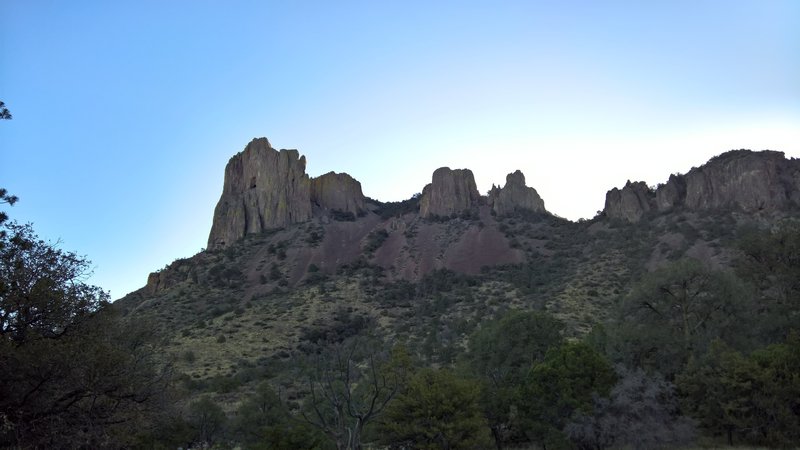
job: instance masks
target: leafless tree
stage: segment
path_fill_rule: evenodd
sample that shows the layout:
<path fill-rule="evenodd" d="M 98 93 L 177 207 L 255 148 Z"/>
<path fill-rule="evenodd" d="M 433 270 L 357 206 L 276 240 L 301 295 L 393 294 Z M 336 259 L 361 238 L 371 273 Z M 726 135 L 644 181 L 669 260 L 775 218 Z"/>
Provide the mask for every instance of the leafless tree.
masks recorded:
<path fill-rule="evenodd" d="M 367 343 L 356 339 L 345 343 L 335 345 L 317 355 L 307 376 L 308 391 L 302 413 L 303 418 L 335 441 L 337 449 L 359 450 L 362 448 L 361 437 L 364 427 L 382 412 L 398 391 L 403 376 L 397 367 L 390 368 L 388 356 L 383 352 L 366 349 Z"/>

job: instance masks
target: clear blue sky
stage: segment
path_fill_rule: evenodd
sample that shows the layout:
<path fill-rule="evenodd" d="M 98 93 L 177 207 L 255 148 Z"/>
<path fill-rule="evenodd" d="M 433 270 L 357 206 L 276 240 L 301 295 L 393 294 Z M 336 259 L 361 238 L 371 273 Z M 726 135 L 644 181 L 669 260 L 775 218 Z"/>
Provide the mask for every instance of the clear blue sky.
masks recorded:
<path fill-rule="evenodd" d="M 361 181 L 365 194 L 381 200 L 402 200 L 421 190 L 437 167 L 472 168 L 481 192 L 504 182 L 505 174 L 520 168 L 554 213 L 569 218 L 592 217 L 603 205 L 605 191 L 633 179 L 655 184 L 731 148 L 775 149 L 800 158 L 800 3 L 796 1 L 488 1 L 484 2 L 374 1 L 75 1 L 0 0 L 0 96 L 15 117 L 0 124 L 0 184 L 22 200 L 9 211 L 14 219 L 32 222 L 40 235 L 87 256 L 96 264 L 92 282 L 110 290 L 114 299 L 145 284 L 147 273 L 204 248 L 227 160 L 254 137 L 267 136 L 277 148 L 297 148 L 307 156 L 310 175 L 346 171 Z"/>

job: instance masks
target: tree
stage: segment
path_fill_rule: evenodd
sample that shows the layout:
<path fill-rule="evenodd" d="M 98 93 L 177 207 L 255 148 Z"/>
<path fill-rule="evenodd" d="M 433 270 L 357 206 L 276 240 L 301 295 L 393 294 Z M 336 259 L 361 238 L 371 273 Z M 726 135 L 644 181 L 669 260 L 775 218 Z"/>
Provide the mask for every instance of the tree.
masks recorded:
<path fill-rule="evenodd" d="M 392 448 L 441 449 L 484 449 L 492 444 L 487 423 L 481 412 L 479 404 L 480 388 L 475 381 L 457 378 L 452 372 L 445 370 L 423 369 L 412 377 L 406 390 L 391 403 L 379 425 L 381 441 Z"/>
<path fill-rule="evenodd" d="M 615 343 L 620 347 L 616 349 L 626 360 L 629 365 L 656 370 L 670 379 L 681 370 L 689 359 L 703 354 L 712 340 L 719 337 L 733 344 L 743 340 L 745 316 L 744 301 L 749 294 L 747 287 L 731 274 L 707 269 L 698 260 L 684 259 L 648 274 L 637 284 L 621 304 L 618 332 Z"/>
<path fill-rule="evenodd" d="M 308 389 L 302 414 L 303 418 L 310 424 L 316 427 L 333 440 L 339 450 L 345 449 L 358 450 L 362 448 L 361 437 L 365 427 L 379 415 L 399 390 L 404 375 L 396 366 L 389 364 L 388 354 L 366 349 L 370 344 L 373 349 L 378 344 L 372 343 L 366 344 L 356 338 L 342 343 L 335 344 L 319 353 L 308 372 Z"/>
<path fill-rule="evenodd" d="M 0 101 L 0 120 L 8 120 L 12 119 L 12 116 L 10 112 L 5 105 L 4 102 Z"/>
<path fill-rule="evenodd" d="M 149 414 L 160 407 L 161 396 L 169 378 L 169 368 L 156 360 L 150 332 L 137 324 L 124 324 L 107 301 L 109 295 L 101 289 L 83 282 L 89 269 L 89 262 L 76 254 L 62 251 L 34 234 L 31 226 L 8 223 L 4 217 L 0 235 L 0 445 L 27 448 L 109 448 L 124 447 L 133 430 L 147 427 Z M 3 201 L 13 203 L 3 191 Z"/>
<path fill-rule="evenodd" d="M 563 340 L 561 333 L 564 327 L 562 323 L 546 313 L 513 311 L 497 320 L 488 322 L 470 337 L 468 350 L 463 358 L 470 373 L 483 383 L 481 405 L 489 422 L 496 445 L 500 449 L 505 442 L 524 440 L 524 434 L 513 418 L 521 400 L 520 390 L 526 376 L 534 365 L 541 362 L 549 349 L 560 345 Z"/>
<path fill-rule="evenodd" d="M 595 396 L 606 396 L 616 381 L 616 375 L 608 362 L 592 348 L 582 342 L 567 342 L 561 346 L 550 350 L 542 362 L 534 367 L 527 379 L 522 392 L 525 400 L 520 409 L 521 418 L 530 438 L 545 448 L 565 448 L 569 446 L 566 436 L 562 431 L 570 418 L 575 413 L 591 414 Z"/>
<path fill-rule="evenodd" d="M 776 446 L 793 446 L 800 440 L 800 338 L 796 334 L 791 334 L 785 343 L 771 345 L 745 356 L 717 341 L 703 360 L 690 364 L 685 373 L 678 376 L 677 381 L 684 407 L 689 414 L 697 419 L 706 431 L 717 436 L 725 436 L 729 445 L 733 445 L 734 438 L 753 444 Z"/>
<path fill-rule="evenodd" d="M 793 220 L 784 220 L 769 230 L 750 229 L 743 232 L 738 242 L 740 254 L 736 261 L 737 275 L 757 286 L 761 295 L 754 312 L 757 319 L 756 338 L 765 344 L 783 341 L 791 329 L 800 330 L 800 222 Z"/>
<path fill-rule="evenodd" d="M 245 400 L 238 409 L 233 426 L 241 444 L 250 449 L 258 449 L 291 450 L 299 448 L 310 449 L 322 448 L 325 437 L 320 435 L 319 431 L 307 424 L 293 419 L 269 383 L 265 381 L 257 386 L 254 393 Z"/>
<path fill-rule="evenodd" d="M 607 397 L 595 397 L 592 414 L 580 413 L 574 415 L 564 430 L 567 436 L 579 449 L 598 450 L 612 447 L 619 448 L 648 449 L 688 445 L 694 437 L 694 427 L 692 421 L 679 414 L 678 403 L 674 385 L 657 375 L 649 375 L 640 369 L 629 371 L 620 366 L 618 374 L 619 380 Z"/>
<path fill-rule="evenodd" d="M 5 204 L 12 205 L 18 201 L 18 197 L 8 194 L 6 189 L 0 187 L 0 204 Z M 8 220 L 8 215 L 4 211 L 0 211 L 0 227 Z M 4 245 L 2 240 L 7 236 L 7 231 L 4 229 L 0 229 L 0 246 Z"/>
<path fill-rule="evenodd" d="M 89 261 L 75 253 L 62 251 L 56 247 L 36 237 L 31 226 L 11 223 L 4 226 L 6 234 L 0 242 L 0 337 L 22 344 L 41 339 L 54 339 L 69 333 L 83 321 L 90 317 L 108 302 L 108 294 L 98 287 L 81 282 L 89 271 Z"/>
<path fill-rule="evenodd" d="M 221 437 L 227 418 L 221 407 L 217 404 L 206 394 L 194 402 L 189 406 L 188 421 L 194 432 L 194 443 L 198 443 L 202 446 L 212 447 L 215 441 Z"/>

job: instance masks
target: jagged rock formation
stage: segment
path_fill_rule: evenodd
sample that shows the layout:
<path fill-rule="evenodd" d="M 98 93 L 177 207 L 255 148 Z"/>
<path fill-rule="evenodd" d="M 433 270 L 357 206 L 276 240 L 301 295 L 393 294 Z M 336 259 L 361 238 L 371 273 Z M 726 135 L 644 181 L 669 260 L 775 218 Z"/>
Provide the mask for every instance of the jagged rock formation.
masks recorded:
<path fill-rule="evenodd" d="M 657 188 L 656 193 L 656 206 L 658 210 L 662 212 L 671 210 L 674 207 L 682 204 L 683 200 L 686 196 L 686 181 L 684 176 L 672 174 L 667 183 Z"/>
<path fill-rule="evenodd" d="M 664 212 L 677 208 L 696 210 L 733 209 L 751 213 L 761 211 L 771 212 L 800 206 L 800 160 L 785 158 L 782 152 L 769 151 L 755 152 L 747 150 L 737 150 L 727 152 L 713 158 L 703 166 L 691 169 L 686 175 L 672 175 L 667 183 L 659 186 L 654 193 L 643 182 L 629 183 L 621 190 L 614 188 L 607 193 L 604 212 L 608 218 L 638 222 L 644 214 L 652 209 Z"/>
<path fill-rule="evenodd" d="M 208 243 L 208 249 L 220 248 L 230 244 L 247 234 L 305 221 L 311 218 L 311 182 L 305 171 L 306 160 L 304 156 L 300 156 L 297 150 L 275 150 L 266 138 L 258 138 L 250 142 L 243 151 L 232 157 L 226 166 L 223 192 L 215 209 L 213 221 Z"/>
<path fill-rule="evenodd" d="M 654 194 L 644 182 L 633 182 L 627 181 L 626 185 L 621 189 L 614 188 L 608 192 L 606 196 L 604 212 L 608 218 L 625 220 L 631 222 L 638 222 L 645 213 L 652 209 L 652 205 L 654 198 Z"/>
<path fill-rule="evenodd" d="M 325 209 L 343 211 L 358 215 L 365 211 L 365 199 L 359 182 L 346 173 L 340 173 L 330 172 L 311 180 L 311 201 L 315 204 Z"/>
<path fill-rule="evenodd" d="M 725 208 L 734 208 L 749 212 L 764 210 L 772 211 L 798 205 L 800 190 L 800 160 L 787 160 L 782 152 L 767 151 L 757 152 L 739 150 L 727 152 L 710 160 L 706 165 L 693 169 L 684 176 L 686 190 L 683 198 L 678 197 L 672 202 L 664 204 L 673 207 L 683 205 L 689 209 L 702 210 Z M 669 182 L 661 189 L 669 189 Z"/>
<path fill-rule="evenodd" d="M 424 187 L 420 201 L 420 215 L 424 218 L 435 216 L 445 217 L 463 212 L 479 204 L 480 198 L 472 172 L 468 169 L 460 169 L 452 170 L 446 166 L 436 170 L 433 174 L 431 183 Z"/>
<path fill-rule="evenodd" d="M 543 201 L 534 188 L 526 186 L 524 174 L 518 170 L 507 175 L 505 185 L 502 189 L 498 187 L 493 187 L 489 194 L 488 201 L 496 215 L 505 215 L 510 214 L 518 210 L 529 210 L 537 212 L 546 212 Z"/>

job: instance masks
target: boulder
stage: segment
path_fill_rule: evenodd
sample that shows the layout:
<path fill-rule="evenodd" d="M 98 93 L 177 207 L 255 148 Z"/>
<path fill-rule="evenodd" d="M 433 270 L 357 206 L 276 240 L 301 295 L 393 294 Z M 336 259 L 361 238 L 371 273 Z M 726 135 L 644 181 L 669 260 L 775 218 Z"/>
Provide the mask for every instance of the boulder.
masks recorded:
<path fill-rule="evenodd" d="M 359 182 L 346 173 L 340 173 L 331 172 L 311 179 L 311 201 L 318 206 L 324 209 L 331 210 L 336 210 L 352 213 L 357 216 L 366 210 L 365 203 L 365 199 Z"/>
<path fill-rule="evenodd" d="M 507 175 L 505 185 L 502 189 L 495 187 L 489 192 L 489 203 L 492 207 L 492 210 L 498 215 L 507 215 L 519 210 L 528 210 L 536 212 L 546 212 L 543 201 L 534 188 L 526 186 L 524 174 L 518 170 Z"/>
<path fill-rule="evenodd" d="M 479 204 L 480 198 L 472 172 L 468 169 L 460 169 L 452 170 L 446 166 L 436 170 L 433 174 L 431 183 L 424 187 L 420 201 L 420 215 L 424 218 L 429 218 L 435 216 L 446 217 L 454 214 L 458 214 Z"/>
<path fill-rule="evenodd" d="M 305 172 L 306 161 L 304 156 L 300 156 L 297 150 L 275 150 L 266 138 L 258 138 L 250 142 L 243 151 L 233 156 L 229 161 L 226 168 L 222 195 L 215 209 L 208 245 L 209 249 L 221 248 L 231 244 L 249 233 L 257 233 L 268 229 L 281 227 L 309 220 L 312 214 L 311 201 L 311 185 L 309 177 Z"/>

